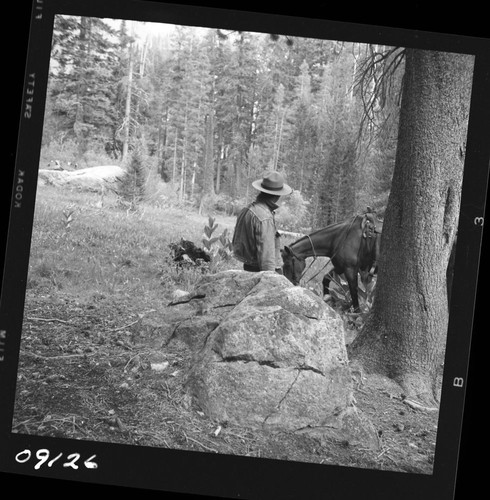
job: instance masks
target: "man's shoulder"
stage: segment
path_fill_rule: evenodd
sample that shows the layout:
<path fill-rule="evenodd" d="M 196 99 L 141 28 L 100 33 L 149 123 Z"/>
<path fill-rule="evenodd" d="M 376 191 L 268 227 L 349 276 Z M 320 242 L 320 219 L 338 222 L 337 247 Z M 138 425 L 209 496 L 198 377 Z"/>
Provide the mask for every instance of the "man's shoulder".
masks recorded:
<path fill-rule="evenodd" d="M 271 211 L 267 206 L 266 204 L 257 201 L 252 203 L 247 207 L 249 211 L 253 213 L 261 222 L 265 220 L 272 219 L 273 219 L 273 215 Z"/>

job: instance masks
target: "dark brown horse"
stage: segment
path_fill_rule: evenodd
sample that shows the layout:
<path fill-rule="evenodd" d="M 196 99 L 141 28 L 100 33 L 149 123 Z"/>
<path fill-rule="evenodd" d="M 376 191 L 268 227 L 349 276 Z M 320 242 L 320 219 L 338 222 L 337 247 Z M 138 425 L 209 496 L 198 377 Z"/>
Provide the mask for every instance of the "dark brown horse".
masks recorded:
<path fill-rule="evenodd" d="M 347 221 L 336 223 L 302 237 L 290 245 L 281 250 L 283 261 L 283 273 L 293 284 L 298 285 L 306 266 L 306 258 L 323 256 L 329 257 L 333 266 L 333 272 L 339 275 L 343 274 L 347 280 L 352 300 L 352 305 L 355 311 L 359 312 L 358 289 L 358 274 L 360 273 L 364 282 L 376 272 L 379 253 L 382 224 L 371 211 L 362 215 L 358 215 Z M 324 291 L 328 294 L 328 287 L 332 277 L 332 271 L 325 276 L 323 281 Z"/>

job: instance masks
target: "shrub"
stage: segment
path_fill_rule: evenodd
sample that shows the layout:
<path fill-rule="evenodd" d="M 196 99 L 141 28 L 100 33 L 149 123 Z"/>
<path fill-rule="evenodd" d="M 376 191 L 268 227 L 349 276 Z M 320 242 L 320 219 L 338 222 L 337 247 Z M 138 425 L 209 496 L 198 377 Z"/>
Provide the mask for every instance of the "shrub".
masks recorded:
<path fill-rule="evenodd" d="M 214 207 L 216 211 L 224 213 L 228 215 L 233 214 L 233 199 L 228 195 L 220 193 L 216 197 Z"/>
<path fill-rule="evenodd" d="M 108 155 L 100 141 L 93 141 L 89 150 L 80 155 L 80 153 L 77 142 L 74 138 L 62 136 L 48 143 L 42 145 L 40 159 L 40 169 L 48 168 L 50 161 L 59 161 L 61 166 L 65 168 L 77 164 L 78 169 L 101 165 L 111 165 L 115 164 L 114 160 Z"/>
<path fill-rule="evenodd" d="M 57 141 L 53 140 L 47 145 L 43 145 L 41 150 L 40 165 L 41 169 L 48 167 L 50 161 L 58 160 L 63 165 L 69 164 L 67 162 L 79 163 L 78 152 L 76 143 L 71 139 L 60 140 Z"/>
<path fill-rule="evenodd" d="M 175 207 L 179 205 L 178 194 L 175 188 L 173 188 L 171 183 L 165 183 L 155 169 L 152 168 L 148 174 L 146 179 L 145 190 L 145 202 L 149 205 L 156 207 Z"/>

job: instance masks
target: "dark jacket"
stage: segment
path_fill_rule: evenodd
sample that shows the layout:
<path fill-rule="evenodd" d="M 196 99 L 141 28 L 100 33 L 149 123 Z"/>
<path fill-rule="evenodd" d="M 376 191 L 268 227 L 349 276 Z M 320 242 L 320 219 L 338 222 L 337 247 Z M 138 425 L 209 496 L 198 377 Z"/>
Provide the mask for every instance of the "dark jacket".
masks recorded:
<path fill-rule="evenodd" d="M 260 271 L 274 271 L 282 266 L 280 258 L 280 236 L 276 228 L 274 211 L 279 207 L 260 195 L 255 201 L 243 209 L 238 216 L 232 241 L 234 256 L 240 261 L 250 266 L 258 267 Z"/>

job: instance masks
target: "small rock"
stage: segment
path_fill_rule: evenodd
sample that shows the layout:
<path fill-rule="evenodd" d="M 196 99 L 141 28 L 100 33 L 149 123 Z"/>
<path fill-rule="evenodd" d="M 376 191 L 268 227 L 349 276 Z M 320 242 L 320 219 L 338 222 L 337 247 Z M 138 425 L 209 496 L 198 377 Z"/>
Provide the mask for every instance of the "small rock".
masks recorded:
<path fill-rule="evenodd" d="M 155 372 L 160 372 L 164 370 L 168 367 L 169 363 L 168 361 L 163 361 L 165 362 L 157 363 L 151 363 L 150 365 L 152 370 L 157 371 Z"/>
<path fill-rule="evenodd" d="M 178 289 L 174 291 L 172 295 L 172 301 L 176 301 L 180 299 L 187 298 L 190 294 L 189 292 L 182 290 Z"/>

